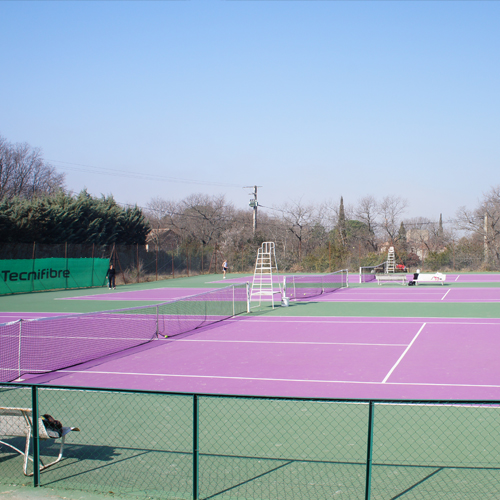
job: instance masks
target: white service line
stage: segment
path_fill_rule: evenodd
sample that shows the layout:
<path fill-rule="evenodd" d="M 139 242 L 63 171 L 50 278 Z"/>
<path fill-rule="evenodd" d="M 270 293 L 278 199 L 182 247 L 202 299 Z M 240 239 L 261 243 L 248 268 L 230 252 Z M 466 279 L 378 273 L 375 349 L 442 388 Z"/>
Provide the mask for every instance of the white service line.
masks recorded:
<path fill-rule="evenodd" d="M 222 343 L 239 343 L 262 344 L 282 344 L 305 345 L 340 345 L 363 346 L 393 346 L 402 347 L 407 345 L 405 344 L 391 344 L 383 343 L 341 342 L 307 342 L 285 341 L 262 341 L 240 340 L 228 340 L 198 339 L 180 339 L 170 338 L 166 340 L 174 342 L 198 342 L 205 343 L 209 342 Z"/>
<path fill-rule="evenodd" d="M 451 288 L 450 288 L 441 299 L 441 301 L 444 300 L 444 299 L 451 290 Z"/>
<path fill-rule="evenodd" d="M 258 377 L 223 376 L 219 375 L 207 375 L 152 373 L 120 372 L 84 370 L 86 371 L 70 370 L 58 370 L 52 373 L 66 374 L 67 373 L 76 373 L 80 375 L 90 375 L 101 374 L 111 376 L 115 375 L 122 376 L 168 377 L 179 378 L 210 379 L 238 380 L 261 381 L 283 382 L 304 383 L 323 383 L 346 384 L 375 385 L 381 385 L 381 382 L 367 381 L 333 380 L 303 379 L 270 378 Z M 496 388 L 500 388 L 500 385 L 484 384 L 463 384 L 441 383 L 423 383 L 401 382 L 390 382 L 384 385 L 403 386 L 426 386 L 449 387 L 473 387 Z"/>
<path fill-rule="evenodd" d="M 382 383 L 386 383 L 387 380 L 398 365 L 409 350 L 414 342 L 415 342 L 421 332 L 426 325 L 426 323 L 424 323 L 419 330 L 415 336 L 405 350 L 393 367 L 391 369 L 382 382 Z"/>
<path fill-rule="evenodd" d="M 455 280 L 456 281 L 459 279 L 460 275 L 459 274 Z"/>

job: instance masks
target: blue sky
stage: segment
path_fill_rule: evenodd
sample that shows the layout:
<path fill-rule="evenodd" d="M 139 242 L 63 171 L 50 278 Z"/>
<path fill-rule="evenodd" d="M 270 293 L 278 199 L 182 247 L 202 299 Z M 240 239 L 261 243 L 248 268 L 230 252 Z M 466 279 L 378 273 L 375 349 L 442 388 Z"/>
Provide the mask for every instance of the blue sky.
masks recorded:
<path fill-rule="evenodd" d="M 45 158 L 66 174 L 67 187 L 76 192 L 85 187 L 94 195 L 113 194 L 117 201 L 144 205 L 154 197 L 177 200 L 193 193 L 223 194 L 238 207 L 248 207 L 248 185 L 260 184 L 259 201 L 268 207 L 292 200 L 315 203 L 343 198 L 346 204 L 354 204 L 361 196 L 401 195 L 409 200 L 408 216 L 451 219 L 460 205 L 473 207 L 490 186 L 499 184 L 500 132 L 500 2 L 252 1 L 205 1 L 123 2 L 0 2 L 0 45 L 2 49 L 2 77 L 0 81 L 0 134 L 12 142 L 25 142 L 43 149 Z"/>

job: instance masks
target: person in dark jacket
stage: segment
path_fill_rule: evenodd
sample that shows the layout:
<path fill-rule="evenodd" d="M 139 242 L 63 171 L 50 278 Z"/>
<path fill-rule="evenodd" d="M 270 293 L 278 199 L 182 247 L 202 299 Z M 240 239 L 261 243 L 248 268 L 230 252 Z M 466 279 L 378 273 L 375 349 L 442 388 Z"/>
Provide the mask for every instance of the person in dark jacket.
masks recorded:
<path fill-rule="evenodd" d="M 114 267 L 113 264 L 111 264 L 107 272 L 106 276 L 108 279 L 108 285 L 109 289 L 114 289 L 116 288 L 115 283 L 115 278 L 116 272 Z"/>
<path fill-rule="evenodd" d="M 413 274 L 413 280 L 409 281 L 408 284 L 410 286 L 415 286 L 417 283 L 418 278 L 420 273 L 420 269 L 416 269 L 418 270 Z"/>

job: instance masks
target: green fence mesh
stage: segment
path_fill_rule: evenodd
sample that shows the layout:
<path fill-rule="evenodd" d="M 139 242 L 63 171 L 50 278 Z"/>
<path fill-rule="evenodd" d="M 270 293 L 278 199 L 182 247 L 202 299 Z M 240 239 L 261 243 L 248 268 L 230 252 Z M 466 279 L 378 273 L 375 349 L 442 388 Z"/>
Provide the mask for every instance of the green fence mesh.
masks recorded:
<path fill-rule="evenodd" d="M 95 258 L 45 258 L 41 259 L 22 259 L 0 260 L 0 295 L 58 289 L 80 288 L 104 285 L 109 264 L 109 259 Z"/>
<path fill-rule="evenodd" d="M 363 500 L 500 499 L 500 402 L 341 401 L 178 394 L 40 386 L 34 389 L 39 397 L 35 414 L 50 414 L 67 426 L 79 426 L 81 432 L 71 432 L 67 437 L 62 461 L 41 472 L 39 482 L 42 487 L 118 494 L 136 498 L 276 500 L 357 499 Z M 23 456 L 0 443 L 0 484 L 33 484 L 34 479 L 24 477 L 22 470 Z M 0 388 L 0 407 L 32 408 L 32 387 L 9 384 Z M 46 463 L 58 454 L 60 440 L 40 440 L 40 458 Z M 24 450 L 25 438 L 5 436 L 6 422 L 0 411 L 0 440 Z M 368 446 L 370 441 L 374 445 L 370 454 Z"/>

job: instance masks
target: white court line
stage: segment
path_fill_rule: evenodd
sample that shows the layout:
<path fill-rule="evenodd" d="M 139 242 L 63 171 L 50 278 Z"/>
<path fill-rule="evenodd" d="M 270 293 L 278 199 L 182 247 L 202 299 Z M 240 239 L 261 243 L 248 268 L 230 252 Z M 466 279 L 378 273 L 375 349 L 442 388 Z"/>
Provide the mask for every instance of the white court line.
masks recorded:
<path fill-rule="evenodd" d="M 354 296 L 358 296 L 370 298 L 375 297 L 389 297 L 391 298 L 401 296 L 407 296 L 416 297 L 434 295 L 440 293 L 439 290 L 419 287 L 417 290 L 413 289 L 399 288 L 391 292 L 380 291 L 379 292 L 380 288 L 374 290 L 349 292 L 344 295 L 350 297 Z M 325 294 L 318 297 L 335 297 L 335 294 Z"/>
<path fill-rule="evenodd" d="M 424 383 L 390 382 L 386 383 L 370 381 L 356 381 L 334 380 L 298 379 L 265 378 L 228 376 L 206 375 L 176 374 L 148 373 L 122 372 L 95 371 L 60 370 L 51 373 L 58 373 L 62 374 L 69 373 L 73 373 L 93 375 L 95 374 L 104 375 L 135 376 L 158 377 L 189 378 L 214 379 L 235 380 L 263 381 L 280 382 L 307 383 L 324 383 L 347 384 L 386 385 L 385 386 L 393 385 L 396 386 L 426 386 L 449 387 L 473 387 L 496 388 L 500 388 L 500 385 L 482 384 L 470 384 Z"/>
<path fill-rule="evenodd" d="M 398 360 L 395 364 L 391 369 L 382 382 L 383 383 L 385 383 L 389 377 L 398 365 L 409 350 L 423 329 L 426 325 L 426 323 L 424 323 L 410 343 Z"/>
<path fill-rule="evenodd" d="M 202 342 L 225 343 L 239 343 L 262 344 L 286 344 L 309 345 L 342 345 L 365 346 L 393 346 L 402 347 L 408 344 L 396 344 L 378 343 L 334 342 L 305 342 L 283 341 L 262 341 L 240 340 L 224 340 L 202 339 L 177 339 L 173 338 L 168 340 L 175 342 Z"/>
<path fill-rule="evenodd" d="M 228 343 L 235 344 L 239 343 L 260 344 L 273 344 L 310 345 L 335 345 L 358 346 L 378 346 L 403 347 L 408 344 L 379 343 L 357 342 L 306 342 L 284 341 L 268 341 L 236 340 L 230 339 L 230 340 L 198 339 L 184 339 L 168 338 L 167 342 L 187 342 L 210 343 Z M 139 347 L 146 344 L 149 340 L 142 338 L 125 338 L 99 337 L 74 337 L 51 335 L 40 335 L 38 338 L 46 340 L 47 339 L 61 339 L 70 341 L 77 340 L 86 340 L 97 341 L 101 340 L 134 341 L 139 341 L 144 343 L 130 348 Z M 12 338 L 17 339 L 19 335 L 5 335 L 4 338 Z M 155 339 L 150 340 L 155 342 Z M 111 355 L 115 353 L 110 353 Z"/>
<path fill-rule="evenodd" d="M 459 274 L 455 280 L 456 281 L 459 279 L 460 275 Z"/>
<path fill-rule="evenodd" d="M 391 303 L 386 300 L 388 299 L 380 298 L 359 298 L 361 299 L 355 298 L 339 297 L 332 300 L 328 298 L 319 299 L 314 302 L 319 303 L 347 302 L 364 303 L 369 303 L 386 304 Z M 392 303 L 415 303 L 416 297 L 410 297 L 402 297 L 398 298 L 390 299 Z M 436 294 L 421 301 L 421 303 L 433 303 L 432 300 L 440 294 Z"/>
<path fill-rule="evenodd" d="M 256 318 L 242 317 L 239 321 L 246 321 L 250 322 L 275 324 L 284 323 L 306 323 L 311 325 L 318 324 L 351 324 L 355 325 L 360 324 L 367 324 L 371 325 L 376 324 L 392 324 L 396 325 L 401 324 L 421 324 L 423 318 L 415 318 L 412 320 L 388 321 L 387 320 L 377 321 L 376 318 L 364 321 L 334 320 L 336 319 L 315 321 L 307 320 L 298 320 L 288 317 L 281 317 L 284 319 L 276 320 L 276 315 L 273 319 L 267 318 Z M 453 318 L 445 318 L 450 320 L 448 321 L 433 321 L 426 318 L 428 324 L 434 324 L 438 325 L 442 324 L 457 325 L 500 325 L 500 318 L 488 318 L 491 322 L 481 322 L 482 318 L 462 318 L 466 321 L 461 321 Z M 229 319 L 225 322 L 238 322 L 238 320 Z M 468 320 L 478 320 L 476 321 L 467 321 Z M 495 319 L 498 321 L 491 321 Z"/>
<path fill-rule="evenodd" d="M 441 299 L 441 301 L 444 300 L 444 299 L 451 290 L 451 288 L 450 288 Z"/>

